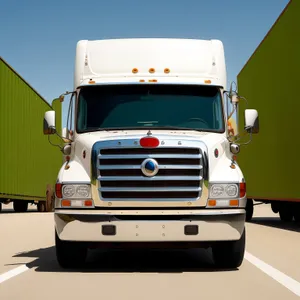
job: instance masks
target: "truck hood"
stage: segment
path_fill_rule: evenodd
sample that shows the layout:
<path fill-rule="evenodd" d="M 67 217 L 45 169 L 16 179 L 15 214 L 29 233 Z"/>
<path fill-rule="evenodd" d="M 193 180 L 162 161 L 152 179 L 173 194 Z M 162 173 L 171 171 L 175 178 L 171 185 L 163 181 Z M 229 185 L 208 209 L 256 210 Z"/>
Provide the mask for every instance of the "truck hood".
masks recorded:
<path fill-rule="evenodd" d="M 172 139 L 180 141 L 186 140 L 191 141 L 200 142 L 206 148 L 207 152 L 209 167 L 210 180 L 220 181 L 224 181 L 224 178 L 233 178 L 238 180 L 242 175 L 238 167 L 234 170 L 229 167 L 232 154 L 230 153 L 229 144 L 225 133 L 215 133 L 194 131 L 166 130 L 152 130 L 152 136 L 159 138 L 161 140 L 170 140 Z M 64 181 L 89 181 L 91 177 L 91 168 L 92 150 L 95 143 L 102 141 L 107 141 L 133 139 L 138 140 L 143 137 L 147 136 L 148 130 L 130 130 L 116 131 L 102 131 L 80 134 L 76 136 L 76 143 L 73 142 L 71 160 L 69 164 L 73 172 L 63 172 Z M 215 156 L 215 150 L 218 149 L 218 157 Z"/>
<path fill-rule="evenodd" d="M 150 130 L 128 130 L 120 131 L 114 130 L 116 131 L 101 131 L 81 134 L 76 136 L 76 147 L 80 147 L 80 145 L 87 148 L 86 150 L 91 149 L 95 142 L 106 140 L 137 139 L 147 136 L 147 132 Z M 172 139 L 181 139 L 188 140 L 203 141 L 208 147 L 214 144 L 219 142 L 226 141 L 225 133 L 215 133 L 184 130 L 186 131 L 172 130 L 151 130 L 152 136 L 161 138 Z"/>

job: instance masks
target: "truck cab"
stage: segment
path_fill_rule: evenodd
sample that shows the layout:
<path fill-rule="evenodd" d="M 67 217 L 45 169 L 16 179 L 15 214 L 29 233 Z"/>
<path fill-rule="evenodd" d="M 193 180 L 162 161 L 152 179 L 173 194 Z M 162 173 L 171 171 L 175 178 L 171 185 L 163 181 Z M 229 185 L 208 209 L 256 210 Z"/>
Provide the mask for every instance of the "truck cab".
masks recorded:
<path fill-rule="evenodd" d="M 219 267 L 239 268 L 243 260 L 245 247 L 245 233 L 246 181 L 236 161 L 239 145 L 232 141 L 232 126 L 228 126 L 228 110 L 225 99 L 226 91 L 226 68 L 223 44 L 218 40 L 168 39 L 148 39 L 81 40 L 77 43 L 75 64 L 74 89 L 71 93 L 68 126 L 63 137 L 65 145 L 62 149 L 66 159 L 57 176 L 54 214 L 56 250 L 58 262 L 63 268 L 83 265 L 89 248 L 98 247 L 136 247 L 189 248 L 212 247 L 214 261 Z M 257 110 L 245 110 L 245 121 L 247 132 L 257 132 Z M 44 120 L 44 134 L 57 134 L 55 127 L 55 112 L 47 111 Z M 229 93 L 229 98 L 237 100 L 238 96 Z"/>

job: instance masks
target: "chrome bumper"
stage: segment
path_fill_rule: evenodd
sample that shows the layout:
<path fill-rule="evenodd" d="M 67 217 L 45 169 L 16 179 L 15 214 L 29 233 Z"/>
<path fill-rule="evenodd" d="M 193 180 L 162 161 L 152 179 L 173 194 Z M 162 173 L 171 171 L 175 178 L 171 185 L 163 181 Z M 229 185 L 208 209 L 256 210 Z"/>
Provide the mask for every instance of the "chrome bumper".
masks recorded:
<path fill-rule="evenodd" d="M 157 211 L 153 210 L 145 211 L 110 211 L 88 210 L 67 210 L 57 209 L 54 214 L 56 230 L 60 239 L 63 240 L 89 242 L 205 242 L 233 240 L 238 240 L 241 236 L 245 223 L 245 209 L 209 209 L 185 211 L 179 210 Z"/>

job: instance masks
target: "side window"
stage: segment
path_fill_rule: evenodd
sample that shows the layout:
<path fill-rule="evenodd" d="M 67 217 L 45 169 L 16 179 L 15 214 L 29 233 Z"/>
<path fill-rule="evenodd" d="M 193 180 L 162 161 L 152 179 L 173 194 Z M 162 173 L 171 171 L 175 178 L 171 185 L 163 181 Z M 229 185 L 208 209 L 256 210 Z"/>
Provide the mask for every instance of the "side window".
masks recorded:
<path fill-rule="evenodd" d="M 80 130 L 86 130 L 87 128 L 87 103 L 82 94 L 81 93 L 79 97 L 78 108 L 78 119 L 77 123 L 79 129 L 80 127 Z"/>
<path fill-rule="evenodd" d="M 69 102 L 69 106 L 67 116 L 67 122 L 66 126 L 69 133 L 70 131 L 71 135 L 71 138 L 74 132 L 75 112 L 76 95 L 74 92 L 71 97 Z"/>

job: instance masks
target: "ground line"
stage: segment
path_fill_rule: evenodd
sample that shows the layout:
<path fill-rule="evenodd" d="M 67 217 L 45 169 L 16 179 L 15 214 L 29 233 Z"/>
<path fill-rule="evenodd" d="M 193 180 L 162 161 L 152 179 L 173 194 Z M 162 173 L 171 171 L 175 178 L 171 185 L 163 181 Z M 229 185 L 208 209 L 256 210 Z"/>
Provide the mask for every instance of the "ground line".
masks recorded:
<path fill-rule="evenodd" d="M 30 269 L 31 268 L 28 268 L 26 264 L 25 264 L 11 270 L 0 275 L 0 284 L 20 274 Z"/>
<path fill-rule="evenodd" d="M 300 296 L 300 283 L 287 275 L 268 264 L 251 254 L 247 252 L 245 252 L 245 254 L 244 258 L 263 272 L 285 287 L 298 296 Z"/>

